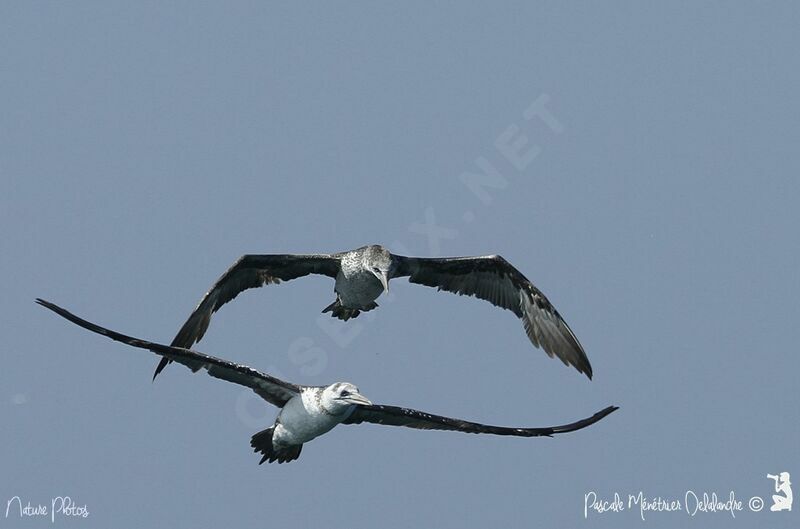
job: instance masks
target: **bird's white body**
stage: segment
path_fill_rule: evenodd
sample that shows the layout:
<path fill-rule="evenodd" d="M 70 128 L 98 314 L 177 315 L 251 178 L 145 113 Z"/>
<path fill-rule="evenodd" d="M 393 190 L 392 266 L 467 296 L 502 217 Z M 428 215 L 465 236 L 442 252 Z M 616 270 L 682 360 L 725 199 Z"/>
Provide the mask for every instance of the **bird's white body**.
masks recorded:
<path fill-rule="evenodd" d="M 384 291 L 388 286 L 388 267 L 390 263 L 390 254 L 382 248 L 376 247 L 365 247 L 349 252 L 342 257 L 340 269 L 335 280 L 335 291 L 342 306 L 351 309 L 370 310 L 376 307 L 375 301 Z M 382 264 L 376 261 L 376 253 L 385 259 Z"/>
<path fill-rule="evenodd" d="M 282 409 L 276 420 L 273 438 L 274 445 L 300 445 L 328 432 L 348 417 L 352 412 L 353 407 L 349 406 L 343 409 L 327 409 L 322 400 L 322 394 L 323 388 L 304 388 L 300 394 L 290 399 Z"/>
<path fill-rule="evenodd" d="M 381 283 L 372 272 L 361 268 L 349 270 L 343 266 L 335 281 L 335 290 L 342 305 L 349 308 L 367 310 L 372 308 L 374 301 L 383 293 L 384 289 Z"/>

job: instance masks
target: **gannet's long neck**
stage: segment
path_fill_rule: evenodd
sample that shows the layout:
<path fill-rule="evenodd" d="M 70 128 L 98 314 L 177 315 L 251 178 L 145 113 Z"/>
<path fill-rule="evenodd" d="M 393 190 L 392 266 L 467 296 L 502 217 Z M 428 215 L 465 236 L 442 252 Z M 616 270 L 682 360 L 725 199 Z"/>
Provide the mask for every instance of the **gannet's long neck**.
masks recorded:
<path fill-rule="evenodd" d="M 334 410 L 324 404 L 323 399 L 324 392 L 326 388 L 312 388 L 313 391 L 309 390 L 306 398 L 310 399 L 307 405 L 312 414 L 322 414 L 330 416 L 339 419 L 339 423 L 350 413 L 346 410 Z M 336 388 L 337 384 L 332 387 Z"/>

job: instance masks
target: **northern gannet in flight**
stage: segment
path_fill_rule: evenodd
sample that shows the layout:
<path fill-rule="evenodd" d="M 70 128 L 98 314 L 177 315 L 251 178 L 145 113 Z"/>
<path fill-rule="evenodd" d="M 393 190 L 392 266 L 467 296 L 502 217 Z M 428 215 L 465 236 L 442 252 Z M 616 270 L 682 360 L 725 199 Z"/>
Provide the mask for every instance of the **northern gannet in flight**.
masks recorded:
<path fill-rule="evenodd" d="M 81 327 L 123 343 L 150 351 L 190 368 L 194 372 L 204 368 L 211 376 L 250 388 L 265 400 L 281 409 L 273 425 L 253 435 L 250 441 L 254 451 L 263 454 L 259 464 L 266 461 L 282 463 L 296 460 L 300 454 L 303 444 L 329 431 L 339 424 L 358 424 L 364 422 L 429 430 L 447 430 L 464 432 L 526 437 L 548 436 L 582 429 L 600 420 L 619 408 L 610 406 L 588 418 L 567 425 L 538 428 L 515 428 L 491 426 L 432 414 L 407 408 L 373 404 L 351 383 L 339 382 L 326 386 L 301 386 L 281 380 L 246 366 L 187 349 L 159 344 L 124 335 L 87 321 L 48 301 L 37 299 L 38 303 Z"/>
<path fill-rule="evenodd" d="M 542 348 L 549 357 L 557 356 L 565 365 L 571 365 L 591 379 L 592 368 L 584 350 L 569 327 L 546 297 L 519 271 L 499 255 L 471 257 L 423 258 L 394 255 L 378 244 L 336 254 L 282 255 L 245 255 L 239 258 L 216 282 L 204 296 L 171 342 L 172 346 L 190 348 L 203 337 L 209 325 L 212 314 L 245 290 L 314 274 L 326 275 L 335 279 L 336 300 L 322 311 L 346 321 L 378 306 L 375 301 L 388 287 L 389 279 L 408 276 L 410 282 L 462 295 L 474 296 L 513 312 L 521 319 L 527 335 L 534 346 Z M 164 356 L 155 370 L 154 379 L 171 360 Z"/>

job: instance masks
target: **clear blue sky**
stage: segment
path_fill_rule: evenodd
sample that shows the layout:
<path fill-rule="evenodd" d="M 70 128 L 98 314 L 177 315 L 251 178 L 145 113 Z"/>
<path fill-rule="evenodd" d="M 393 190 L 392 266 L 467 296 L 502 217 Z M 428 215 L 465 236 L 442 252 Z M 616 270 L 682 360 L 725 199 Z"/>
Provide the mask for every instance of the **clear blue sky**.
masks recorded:
<path fill-rule="evenodd" d="M 748 6 L 725 3 L 616 4 L 564 3 L 467 6 L 456 3 L 293 5 L 259 2 L 3 2 L 0 6 L 0 320 L 4 366 L 0 373 L 0 506 L 16 495 L 36 505 L 67 494 L 91 510 L 88 520 L 55 520 L 76 527 L 488 527 L 798 527 L 798 513 L 749 512 L 747 498 L 773 494 L 767 474 L 789 470 L 800 484 L 797 323 L 800 316 L 799 172 L 800 9 L 792 2 Z M 371 242 L 413 255 L 503 254 L 547 294 L 582 341 L 596 372 L 593 382 L 531 348 L 516 317 L 483 303 L 396 281 L 378 311 L 344 324 L 318 313 L 333 300 L 332 281 L 315 277 L 244 294 L 217 315 L 199 349 L 308 385 L 351 380 L 372 400 L 502 425 L 533 426 L 572 422 L 613 403 L 622 409 L 590 429 L 552 439 L 514 439 L 368 426 L 343 426 L 306 446 L 299 462 L 259 467 L 248 438 L 273 420 L 275 411 L 241 388 L 172 366 L 153 384 L 149 382 L 158 358 L 87 333 L 33 304 L 41 296 L 119 331 L 167 343 L 210 284 L 242 253 L 337 252 Z M 745 499 L 739 514 L 652 513 L 644 523 L 632 512 L 582 516 L 586 492 L 683 499 L 687 489 Z M 0 527 L 44 527 L 43 521 L 0 513 Z"/>

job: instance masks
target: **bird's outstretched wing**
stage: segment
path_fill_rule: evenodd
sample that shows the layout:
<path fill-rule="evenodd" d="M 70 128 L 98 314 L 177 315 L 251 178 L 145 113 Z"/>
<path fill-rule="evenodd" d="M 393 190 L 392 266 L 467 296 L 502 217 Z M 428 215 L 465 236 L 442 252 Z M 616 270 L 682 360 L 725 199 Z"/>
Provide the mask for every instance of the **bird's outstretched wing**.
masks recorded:
<path fill-rule="evenodd" d="M 427 258 L 395 256 L 391 277 L 408 277 L 411 283 L 421 284 L 461 295 L 473 296 L 488 301 L 494 305 L 514 312 L 522 321 L 526 332 L 533 345 L 542 348 L 550 357 L 557 356 L 564 364 L 574 366 L 578 371 L 592 378 L 592 368 L 584 350 L 569 327 L 543 293 L 539 290 L 519 271 L 499 255 L 473 257 Z"/>
<path fill-rule="evenodd" d="M 193 344 L 200 341 L 208 328 L 212 314 L 225 304 L 232 300 L 244 290 L 282 281 L 287 281 L 311 274 L 320 274 L 335 278 L 339 270 L 340 263 L 338 256 L 326 254 L 288 255 L 243 255 L 219 278 L 205 295 L 180 329 L 170 345 L 177 347 L 191 348 Z M 153 380 L 166 366 L 170 360 L 165 356 L 154 371 Z"/>
<path fill-rule="evenodd" d="M 296 385 L 276 378 L 248 367 L 187 349 L 159 344 L 124 335 L 87 321 L 52 303 L 38 298 L 37 303 L 49 309 L 70 321 L 84 328 L 112 339 L 138 348 L 147 349 L 163 357 L 179 363 L 189 368 L 194 372 L 204 368 L 213 377 L 235 383 L 252 389 L 260 396 L 270 403 L 282 408 L 288 400 L 300 393 L 301 388 Z"/>
<path fill-rule="evenodd" d="M 436 415 L 412 409 L 393 406 L 379 405 L 358 405 L 344 424 L 359 424 L 363 422 L 428 430 L 442 430 L 457 431 L 467 433 L 477 433 L 511 436 L 530 437 L 547 436 L 579 430 L 597 422 L 619 408 L 615 406 L 610 406 L 585 419 L 565 425 L 548 427 L 526 428 L 499 427 Z"/>

